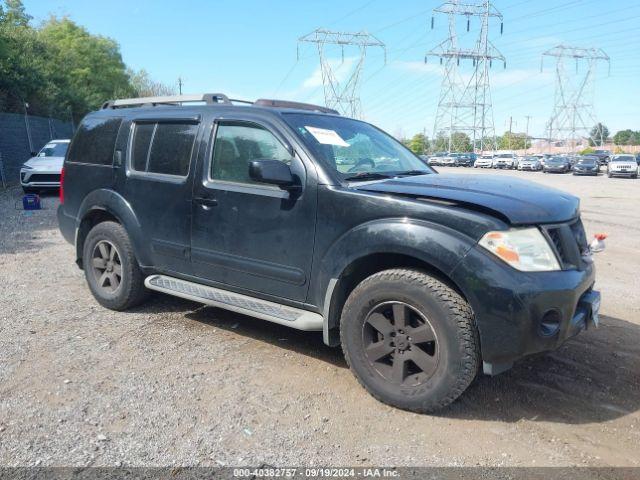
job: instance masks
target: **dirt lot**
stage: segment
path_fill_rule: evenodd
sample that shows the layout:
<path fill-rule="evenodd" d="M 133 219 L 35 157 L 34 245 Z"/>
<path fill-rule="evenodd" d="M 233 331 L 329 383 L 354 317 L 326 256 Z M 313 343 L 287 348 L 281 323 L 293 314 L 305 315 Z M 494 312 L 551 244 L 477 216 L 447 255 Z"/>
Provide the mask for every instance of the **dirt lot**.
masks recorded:
<path fill-rule="evenodd" d="M 597 257 L 598 285 L 603 294 L 602 326 L 568 342 L 557 352 L 522 361 L 510 371 L 497 377 L 480 377 L 457 403 L 434 416 L 411 414 L 378 403 L 360 387 L 347 368 L 340 351 L 323 346 L 320 334 L 304 333 L 159 294 L 143 307 L 123 314 L 104 310 L 93 300 L 72 257 L 72 249 L 59 235 L 55 219 L 56 197 L 44 198 L 47 209 L 30 215 L 14 208 L 20 192 L 14 189 L 0 198 L 0 465 L 260 465 L 437 465 L 540 466 L 545 465 L 640 466 L 640 180 L 585 178 L 537 173 L 491 172 L 495 174 L 520 176 L 580 195 L 587 232 L 609 232 L 608 249 Z M 464 173 L 488 174 L 471 169 Z"/>

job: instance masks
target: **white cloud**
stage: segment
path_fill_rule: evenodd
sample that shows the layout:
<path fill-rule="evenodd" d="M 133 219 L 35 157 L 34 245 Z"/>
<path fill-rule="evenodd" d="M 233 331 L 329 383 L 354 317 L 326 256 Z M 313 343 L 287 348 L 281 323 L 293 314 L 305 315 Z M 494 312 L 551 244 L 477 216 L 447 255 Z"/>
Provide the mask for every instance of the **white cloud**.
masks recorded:
<path fill-rule="evenodd" d="M 345 57 L 344 61 L 340 58 L 334 58 L 326 59 L 331 68 L 336 81 L 341 82 L 347 79 L 351 73 L 356 59 L 355 57 Z M 312 74 L 303 81 L 302 86 L 305 88 L 316 88 L 322 86 L 322 71 L 319 65 L 312 73 Z"/>

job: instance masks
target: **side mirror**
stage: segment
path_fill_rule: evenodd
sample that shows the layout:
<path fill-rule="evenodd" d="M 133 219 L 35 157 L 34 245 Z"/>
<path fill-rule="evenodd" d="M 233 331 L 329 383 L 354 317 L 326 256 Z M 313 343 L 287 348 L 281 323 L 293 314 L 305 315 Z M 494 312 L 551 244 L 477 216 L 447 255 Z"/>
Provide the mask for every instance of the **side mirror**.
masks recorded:
<path fill-rule="evenodd" d="M 286 189 L 294 186 L 294 178 L 288 165 L 278 160 L 257 160 L 251 162 L 249 166 L 249 176 L 253 181 L 276 185 L 284 189 Z"/>
<path fill-rule="evenodd" d="M 37 156 L 37 152 L 33 151 L 30 152 L 31 157 L 33 157 Z"/>

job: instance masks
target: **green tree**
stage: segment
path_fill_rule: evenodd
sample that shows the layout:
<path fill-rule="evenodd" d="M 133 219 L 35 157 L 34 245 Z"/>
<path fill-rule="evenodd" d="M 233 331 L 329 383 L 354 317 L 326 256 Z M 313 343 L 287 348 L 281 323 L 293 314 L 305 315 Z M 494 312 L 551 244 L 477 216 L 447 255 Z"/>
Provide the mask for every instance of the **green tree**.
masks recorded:
<path fill-rule="evenodd" d="M 96 109 L 105 101 L 112 98 L 134 95 L 134 91 L 121 56 L 118 45 L 114 40 L 100 36 L 92 35 L 85 29 L 67 18 L 58 19 L 52 16 L 43 26 L 39 32 L 39 36 L 49 48 L 52 56 L 49 61 L 48 75 L 54 79 L 60 95 L 58 99 L 62 104 L 69 105 L 77 116 L 83 116 L 86 112 Z"/>
<path fill-rule="evenodd" d="M 129 70 L 127 71 L 131 84 L 136 96 L 142 97 L 155 96 L 160 96 L 173 95 L 177 93 L 176 89 L 174 85 L 169 85 L 156 81 L 151 78 L 146 70 L 142 69 L 137 71 Z"/>
<path fill-rule="evenodd" d="M 409 139 L 405 145 L 416 154 L 419 155 L 425 154 L 428 150 L 429 146 L 429 141 L 423 133 L 416 133 L 410 140 Z"/>
<path fill-rule="evenodd" d="M 526 148 L 529 142 L 525 133 L 520 133 L 510 132 L 506 131 L 503 136 L 499 138 L 498 148 L 502 150 L 521 150 Z"/>
<path fill-rule="evenodd" d="M 606 142 L 608 138 L 610 133 L 608 128 L 604 125 L 599 122 L 590 130 L 589 146 L 602 146 Z"/>
<path fill-rule="evenodd" d="M 33 17 L 27 14 L 24 6 L 21 0 L 5 0 L 6 9 L 3 9 L 1 4 L 0 7 L 0 21 L 9 25 L 16 26 L 20 26 L 24 27 L 28 26 Z"/>

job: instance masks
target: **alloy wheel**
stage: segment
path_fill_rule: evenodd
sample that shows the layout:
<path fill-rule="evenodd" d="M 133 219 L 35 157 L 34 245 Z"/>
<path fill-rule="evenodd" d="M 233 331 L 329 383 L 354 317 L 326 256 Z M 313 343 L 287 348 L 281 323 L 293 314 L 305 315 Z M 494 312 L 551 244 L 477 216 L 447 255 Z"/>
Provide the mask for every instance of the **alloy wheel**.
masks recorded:
<path fill-rule="evenodd" d="M 427 318 L 415 308 L 403 302 L 396 301 L 382 303 L 374 307 L 368 314 L 365 320 L 362 331 L 364 349 L 365 355 L 371 366 L 386 380 L 394 384 L 406 386 L 417 386 L 427 381 L 436 372 L 439 361 L 439 351 L 436 333 Z"/>
<path fill-rule="evenodd" d="M 114 244 L 106 240 L 101 240 L 95 246 L 92 255 L 92 268 L 98 287 L 111 294 L 116 292 L 119 288 L 122 282 L 122 266 L 120 254 Z"/>

